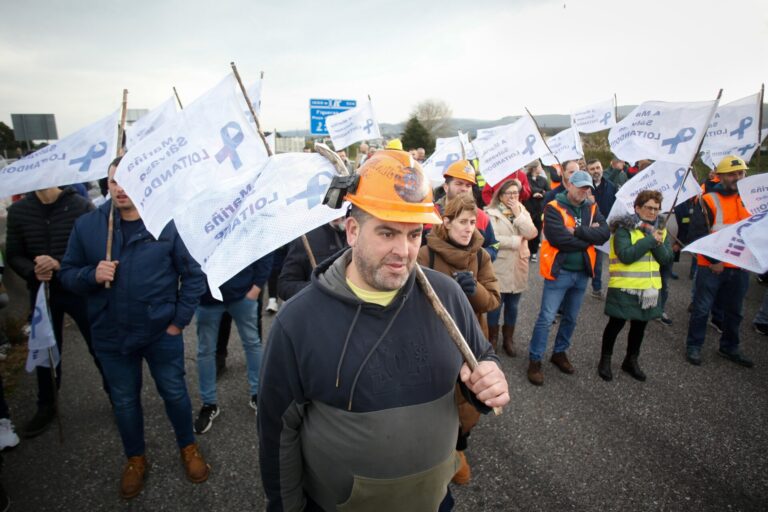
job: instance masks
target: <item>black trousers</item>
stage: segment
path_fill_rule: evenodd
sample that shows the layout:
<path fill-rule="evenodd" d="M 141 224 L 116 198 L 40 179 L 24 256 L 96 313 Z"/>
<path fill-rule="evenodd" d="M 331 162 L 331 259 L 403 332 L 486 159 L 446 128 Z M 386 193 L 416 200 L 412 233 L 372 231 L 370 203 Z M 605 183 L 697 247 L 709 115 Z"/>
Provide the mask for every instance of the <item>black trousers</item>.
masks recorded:
<path fill-rule="evenodd" d="M 603 332 L 601 355 L 612 355 L 614 346 L 617 338 L 624 326 L 627 320 L 615 317 L 609 316 L 609 320 Z M 628 338 L 627 356 L 631 355 L 635 356 L 639 355 L 640 349 L 643 339 L 647 321 L 631 320 Z"/>

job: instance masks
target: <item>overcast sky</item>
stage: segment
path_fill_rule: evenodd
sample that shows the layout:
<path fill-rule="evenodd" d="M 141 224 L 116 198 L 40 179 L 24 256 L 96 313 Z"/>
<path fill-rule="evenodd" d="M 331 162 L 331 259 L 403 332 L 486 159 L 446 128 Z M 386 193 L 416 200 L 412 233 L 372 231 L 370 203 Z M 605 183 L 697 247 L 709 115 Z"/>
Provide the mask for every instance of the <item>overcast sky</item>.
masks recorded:
<path fill-rule="evenodd" d="M 116 2 L 110 0 L 67 2 L 28 0 L 4 4 L 0 48 L 3 75 L 0 81 L 0 120 L 10 125 L 10 113 L 54 113 L 61 138 L 119 108 L 123 88 L 130 90 L 128 108 L 153 108 L 169 97 L 175 85 L 185 104 L 215 84 L 229 71 L 229 61 L 235 61 L 244 80 L 250 83 L 265 71 L 262 118 L 265 129 L 307 129 L 309 98 L 363 99 L 370 93 L 380 122 L 404 121 L 415 104 L 430 97 L 447 101 L 456 117 L 491 119 L 522 113 L 526 106 L 535 114 L 567 113 L 572 109 L 617 95 L 619 104 L 634 104 L 647 100 L 687 101 L 712 99 L 724 87 L 723 103 L 757 92 L 768 76 L 768 3 L 764 0 L 627 0 L 385 1 L 227 1 L 175 0 Z"/>

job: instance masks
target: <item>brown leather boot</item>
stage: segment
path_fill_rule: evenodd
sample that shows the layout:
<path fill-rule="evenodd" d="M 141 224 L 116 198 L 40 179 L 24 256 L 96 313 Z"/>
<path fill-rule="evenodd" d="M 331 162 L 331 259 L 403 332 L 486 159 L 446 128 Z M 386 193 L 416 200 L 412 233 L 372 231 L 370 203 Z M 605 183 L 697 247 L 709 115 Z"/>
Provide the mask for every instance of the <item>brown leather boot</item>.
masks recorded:
<path fill-rule="evenodd" d="M 516 357 L 517 354 L 513 342 L 515 327 L 514 325 L 508 326 L 504 324 L 502 328 L 503 344 L 503 348 L 506 354 L 510 357 Z"/>
<path fill-rule="evenodd" d="M 460 461 L 460 466 L 456 473 L 452 478 L 452 482 L 458 485 L 464 485 L 468 484 L 471 479 L 471 470 L 465 455 L 463 451 L 457 451 L 456 454 Z"/>
<path fill-rule="evenodd" d="M 539 386 L 543 385 L 544 379 L 541 361 L 534 361 L 530 360 L 528 368 L 527 373 L 528 380 L 533 384 Z"/>
<path fill-rule="evenodd" d="M 488 327 L 489 335 L 489 341 L 494 351 L 495 352 L 499 351 L 498 350 L 499 325 L 498 325 Z"/>
<path fill-rule="evenodd" d="M 133 498 L 139 494 L 143 488 L 143 483 L 146 470 L 146 459 L 144 455 L 129 457 L 122 473 L 120 485 L 120 496 L 125 499 L 129 499 Z"/>
<path fill-rule="evenodd" d="M 557 352 L 552 354 L 550 361 L 559 368 L 561 372 L 568 374 L 573 374 L 575 371 L 575 369 L 568 359 L 565 352 Z"/>
<path fill-rule="evenodd" d="M 181 449 L 181 457 L 186 471 L 186 475 L 189 480 L 194 483 L 201 483 L 207 480 L 210 472 L 210 466 L 206 464 L 202 456 L 199 451 L 197 443 L 192 443 Z"/>

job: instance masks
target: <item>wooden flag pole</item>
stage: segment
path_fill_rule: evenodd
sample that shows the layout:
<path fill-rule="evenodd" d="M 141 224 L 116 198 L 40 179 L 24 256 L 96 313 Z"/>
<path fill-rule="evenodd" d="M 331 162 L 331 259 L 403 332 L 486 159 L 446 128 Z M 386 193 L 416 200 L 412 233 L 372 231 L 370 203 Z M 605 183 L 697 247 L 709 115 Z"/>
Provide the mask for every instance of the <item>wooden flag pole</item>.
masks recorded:
<path fill-rule="evenodd" d="M 230 63 L 233 72 L 250 111 L 254 119 L 257 131 L 266 149 L 268 156 L 274 156 L 268 144 L 265 136 L 262 130 L 258 116 L 256 114 L 240 76 L 238 71 L 234 62 Z M 263 71 L 261 75 L 263 79 Z"/>
<path fill-rule="evenodd" d="M 118 131 L 118 141 L 117 145 L 116 156 L 122 156 L 123 152 L 123 148 L 122 144 L 124 135 L 127 111 L 127 102 L 128 90 L 124 88 L 123 93 L 121 119 Z M 110 198 L 111 203 L 108 220 L 108 228 L 106 250 L 106 261 L 112 261 L 112 250 L 114 231 L 114 213 L 115 211 L 114 198 Z M 111 282 L 105 281 L 105 288 L 111 288 Z"/>
<path fill-rule="evenodd" d="M 181 110 L 182 109 L 183 111 L 183 106 L 175 86 L 172 86 L 173 92 L 176 99 Z"/>
<path fill-rule="evenodd" d="M 763 113 L 764 89 L 764 82 L 761 86 L 759 101 L 758 117 L 757 144 L 757 173 L 761 172 L 761 168 L 760 164 L 761 158 L 762 131 Z"/>

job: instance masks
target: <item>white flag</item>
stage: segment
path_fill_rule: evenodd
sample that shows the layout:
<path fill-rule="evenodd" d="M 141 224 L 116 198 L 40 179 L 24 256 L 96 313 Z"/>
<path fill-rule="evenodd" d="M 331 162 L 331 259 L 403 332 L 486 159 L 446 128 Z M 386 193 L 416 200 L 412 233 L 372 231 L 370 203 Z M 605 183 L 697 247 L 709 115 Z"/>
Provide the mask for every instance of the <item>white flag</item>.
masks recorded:
<path fill-rule="evenodd" d="M 379 127 L 374 114 L 371 101 L 367 101 L 352 109 L 326 117 L 326 127 L 333 142 L 334 149 L 338 151 L 360 141 L 381 138 Z"/>
<path fill-rule="evenodd" d="M 740 180 L 737 185 L 740 197 L 746 209 L 753 215 L 768 211 L 768 173 L 759 173 Z"/>
<path fill-rule="evenodd" d="M 758 93 L 718 107 L 706 133 L 702 146 L 702 161 L 712 169 L 727 155 L 736 155 L 748 162 L 758 146 L 760 109 L 760 94 Z"/>
<path fill-rule="evenodd" d="M 463 132 L 459 130 L 458 135 L 460 141 L 464 149 L 465 155 L 466 160 L 473 160 L 477 158 L 477 154 L 476 153 L 473 145 L 469 140 L 469 134 Z"/>
<path fill-rule="evenodd" d="M 219 287 L 248 265 L 277 248 L 313 229 L 343 215 L 343 210 L 333 209 L 321 204 L 336 170 L 327 159 L 316 153 L 285 153 L 272 156 L 259 170 L 249 170 L 249 174 L 214 184 L 191 200 L 195 208 L 189 209 L 182 205 L 177 208 L 174 219 L 179 233 L 193 257 L 198 261 L 206 274 L 213 296 L 220 299 Z"/>
<path fill-rule="evenodd" d="M 614 99 L 609 100 L 597 103 L 572 111 L 571 116 L 571 126 L 576 128 L 580 133 L 594 133 L 611 128 L 616 125 Z"/>
<path fill-rule="evenodd" d="M 174 97 L 170 98 L 135 122 L 132 126 L 126 129 L 126 147 L 131 148 L 161 126 L 177 115 L 176 105 L 176 101 Z"/>
<path fill-rule="evenodd" d="M 700 193 L 701 189 L 693 174 L 689 173 L 684 182 L 687 167 L 665 162 L 657 161 L 639 173 L 625 184 L 616 194 L 616 201 L 608 216 L 608 222 L 620 216 L 634 213 L 634 202 L 637 195 L 643 190 L 657 190 L 663 194 L 662 212 L 670 212 L 677 194 L 677 205 Z"/>
<path fill-rule="evenodd" d="M 480 159 L 480 169 L 488 184 L 495 186 L 510 174 L 547 153 L 547 149 L 533 120 L 529 115 L 525 115 L 512 124 L 478 130 L 478 138 L 472 141 Z"/>
<path fill-rule="evenodd" d="M 172 217 L 174 207 L 180 203 L 192 208 L 189 198 L 219 181 L 245 172 L 249 167 L 260 166 L 267 157 L 266 149 L 262 140 L 244 114 L 242 96 L 231 73 L 215 87 L 193 102 L 180 113 L 130 149 L 123 158 L 117 170 L 115 179 L 123 187 L 138 209 L 148 231 L 157 237 Z"/>
<path fill-rule="evenodd" d="M 105 118 L 0 169 L 0 197 L 47 188 L 97 180 L 107 175 L 109 163 L 115 158 L 116 154 L 120 109 Z"/>
<path fill-rule="evenodd" d="M 716 232 L 697 240 L 687 246 L 682 250 L 695 254 L 701 254 L 739 267 L 757 273 L 763 273 L 768 271 L 768 246 L 766 233 L 768 233 L 768 212 L 764 212 L 726 227 Z"/>
<path fill-rule="evenodd" d="M 562 163 L 569 160 L 578 160 L 584 156 L 579 133 L 575 128 L 568 128 L 547 139 L 547 144 L 552 152 L 542 156 L 541 160 L 544 165 L 553 165 L 558 163 Z"/>
<path fill-rule="evenodd" d="M 32 372 L 37 366 L 46 367 L 50 367 L 50 361 L 48 353 L 48 348 L 53 348 L 54 367 L 60 360 L 49 312 L 45 292 L 45 285 L 41 283 L 38 290 L 36 298 L 35 307 L 30 324 L 30 334 L 28 344 L 29 351 L 26 366 L 26 372 Z"/>
<path fill-rule="evenodd" d="M 430 156 L 422 165 L 425 176 L 429 179 L 432 185 L 436 186 L 443 183 L 444 179 L 443 175 L 451 164 L 462 159 L 462 145 L 459 137 L 440 138 L 436 139 L 436 147 L 434 152 Z"/>
<path fill-rule="evenodd" d="M 716 99 L 711 101 L 676 103 L 653 101 L 643 103 L 634 109 L 627 117 L 616 124 L 609 132 L 608 139 L 612 151 L 618 158 L 630 162 L 634 162 L 644 159 L 658 160 L 687 166 L 692 162 L 718 102 Z"/>

